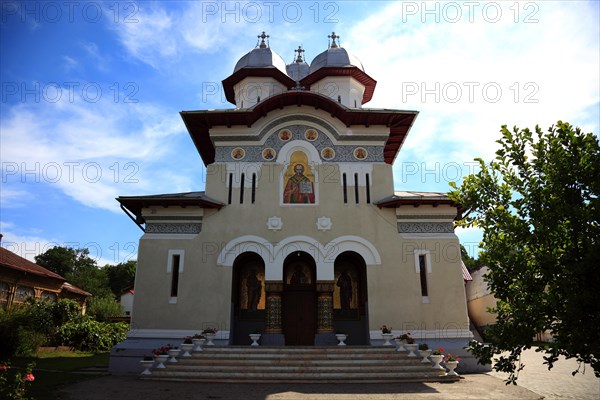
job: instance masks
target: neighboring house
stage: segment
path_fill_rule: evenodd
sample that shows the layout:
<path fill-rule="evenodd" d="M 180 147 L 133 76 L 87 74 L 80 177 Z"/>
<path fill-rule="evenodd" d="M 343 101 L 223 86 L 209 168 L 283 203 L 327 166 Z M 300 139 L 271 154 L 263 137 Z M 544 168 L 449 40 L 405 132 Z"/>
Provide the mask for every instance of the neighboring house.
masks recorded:
<path fill-rule="evenodd" d="M 82 307 L 83 313 L 85 313 L 87 299 L 91 294 L 66 282 L 65 278 L 38 265 L 4 248 L 0 247 L 0 306 L 4 308 L 9 308 L 13 305 L 25 302 L 28 298 L 32 297 L 38 300 L 53 302 L 61 298 L 68 298 L 77 301 Z"/>
<path fill-rule="evenodd" d="M 467 282 L 466 287 L 467 304 L 469 317 L 474 326 L 482 337 L 484 337 L 485 328 L 496 323 L 496 314 L 488 312 L 488 308 L 492 308 L 496 306 L 496 299 L 490 291 L 487 283 L 483 277 L 488 271 L 488 267 L 485 266 L 471 272 L 472 281 Z"/>
<path fill-rule="evenodd" d="M 444 193 L 394 190 L 393 164 L 419 112 L 414 111 L 362 108 L 374 94 L 376 81 L 366 73 L 362 63 L 337 44 L 334 33 L 329 47 L 307 64 L 299 47 L 297 60 L 288 65 L 267 45 L 263 32 L 261 44 L 241 58 L 223 84 L 224 94 L 236 109 L 184 111 L 180 114 L 207 169 L 205 191 L 197 192 L 118 197 L 122 209 L 144 231 L 139 244 L 132 328 L 127 340 L 112 351 L 111 370 L 119 370 L 117 357 L 128 357 L 127 349 L 152 349 L 158 342 L 168 343 L 211 326 L 218 328 L 217 344 L 246 345 L 251 331 L 262 330 L 262 345 L 336 345 L 335 330 L 348 332 L 348 345 L 382 345 L 381 325 L 392 326 L 394 335 L 409 332 L 420 341 L 464 354 L 463 348 L 473 336 L 469 329 L 460 248 L 453 223 L 463 210 Z M 139 359 L 131 358 L 131 372 L 139 368 Z"/>
<path fill-rule="evenodd" d="M 134 291 L 133 287 L 128 289 L 124 290 L 120 297 L 120 303 L 126 316 L 130 317 L 132 313 L 133 307 Z"/>

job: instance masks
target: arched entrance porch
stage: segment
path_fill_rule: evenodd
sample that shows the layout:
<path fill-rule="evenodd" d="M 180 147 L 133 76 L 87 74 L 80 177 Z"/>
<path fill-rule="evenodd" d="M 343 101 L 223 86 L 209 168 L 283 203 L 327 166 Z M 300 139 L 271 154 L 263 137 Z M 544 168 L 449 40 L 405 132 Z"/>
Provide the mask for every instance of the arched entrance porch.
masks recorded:
<path fill-rule="evenodd" d="M 316 265 L 314 259 L 307 252 L 298 251 L 288 255 L 284 260 L 283 269 L 284 275 L 282 302 L 282 329 L 286 345 L 313 345 L 317 328 L 317 307 L 316 284 Z"/>

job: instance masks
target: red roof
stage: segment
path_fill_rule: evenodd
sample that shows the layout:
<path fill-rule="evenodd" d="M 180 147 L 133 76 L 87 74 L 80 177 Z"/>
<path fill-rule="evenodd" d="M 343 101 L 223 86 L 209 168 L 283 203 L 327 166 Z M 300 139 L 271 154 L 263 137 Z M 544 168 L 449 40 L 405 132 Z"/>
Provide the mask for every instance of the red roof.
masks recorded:
<path fill-rule="evenodd" d="M 61 289 L 77 294 L 88 296 L 92 296 L 92 294 L 68 283 L 65 278 L 34 263 L 4 248 L 0 247 L 0 266 L 11 268 L 19 271 L 57 280 L 64 281 Z"/>
<path fill-rule="evenodd" d="M 418 113 L 414 111 L 379 109 L 354 109 L 346 107 L 321 94 L 303 90 L 292 90 L 266 99 L 249 109 L 181 111 L 180 114 L 196 147 L 202 158 L 205 165 L 212 164 L 215 160 L 215 148 L 209 133 L 210 129 L 215 126 L 222 126 L 229 127 L 237 125 L 250 127 L 258 120 L 264 117 L 271 111 L 294 105 L 299 106 L 306 106 L 322 110 L 330 114 L 332 118 L 337 118 L 348 127 L 355 125 L 369 126 L 374 125 L 386 126 L 389 130 L 389 135 L 384 148 L 384 161 L 389 164 L 393 163 Z"/>
<path fill-rule="evenodd" d="M 461 259 L 461 266 L 463 278 L 464 281 L 472 281 L 473 279 L 465 265 L 464 262 L 463 263 Z"/>
<path fill-rule="evenodd" d="M 74 286 L 67 282 L 65 282 L 62 287 L 61 289 L 72 293 L 87 296 L 92 296 L 92 294 L 81 289 L 75 286 Z"/>
<path fill-rule="evenodd" d="M 61 280 L 64 281 L 67 279 L 34 263 L 4 248 L 0 247 L 0 265 L 4 266 L 24 272 Z"/>

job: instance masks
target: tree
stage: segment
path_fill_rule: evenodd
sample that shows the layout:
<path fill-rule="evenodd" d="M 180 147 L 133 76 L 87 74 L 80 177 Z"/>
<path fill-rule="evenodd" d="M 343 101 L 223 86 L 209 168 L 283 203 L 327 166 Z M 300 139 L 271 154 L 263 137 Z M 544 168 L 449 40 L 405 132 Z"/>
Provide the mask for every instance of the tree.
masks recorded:
<path fill-rule="evenodd" d="M 583 363 L 589 363 L 600 378 L 600 274 L 597 267 L 600 257 L 600 149 L 598 138 L 591 133 L 586 134 L 566 123 L 560 121 L 545 134 L 537 125 L 534 132 L 515 127 L 512 132 L 503 125 L 495 160 L 487 164 L 479 158 L 480 171 L 465 178 L 460 188 L 453 182 L 450 197 L 468 210 L 458 225 L 465 227 L 479 226 L 483 231 L 480 260 L 489 267 L 488 283 L 497 300 L 497 323 L 487 331 L 490 344 L 472 342 L 470 349 L 482 363 L 490 363 L 494 354 L 509 352 L 494 360 L 493 369 L 509 373 L 508 383 L 515 383 L 522 366 L 519 361 L 522 350 L 531 348 L 536 332 L 550 331 L 554 341 L 536 350 L 544 352 L 545 363 L 551 368 L 560 355 L 578 360 L 580 369 Z"/>
<path fill-rule="evenodd" d="M 76 249 L 68 247 L 56 246 L 36 256 L 35 257 L 35 262 L 39 265 L 64 277 L 70 274 L 76 274 L 79 269 L 92 266 L 96 266 L 96 261 L 89 257 L 89 251 L 87 248 L 81 249 Z"/>
<path fill-rule="evenodd" d="M 134 283 L 137 263 L 135 260 L 130 260 L 125 263 L 120 263 L 116 265 L 107 265 L 103 268 L 107 270 L 110 288 L 115 296 L 120 296 L 125 289 L 133 287 Z"/>
<path fill-rule="evenodd" d="M 462 260 L 469 272 L 472 272 L 476 270 L 480 267 L 482 266 L 482 265 L 479 258 L 475 258 L 470 256 L 467 251 L 463 244 L 460 244 L 461 254 L 461 258 Z"/>

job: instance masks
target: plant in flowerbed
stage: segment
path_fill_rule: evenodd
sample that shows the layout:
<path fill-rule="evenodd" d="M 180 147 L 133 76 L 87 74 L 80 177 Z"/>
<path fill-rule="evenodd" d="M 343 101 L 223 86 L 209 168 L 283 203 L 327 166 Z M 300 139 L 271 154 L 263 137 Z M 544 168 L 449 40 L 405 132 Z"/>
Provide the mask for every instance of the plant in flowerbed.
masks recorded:
<path fill-rule="evenodd" d="M 188 336 L 184 337 L 183 343 L 181 346 L 181 348 L 183 352 L 182 356 L 185 357 L 191 357 L 191 352 L 194 346 L 192 336 Z"/>
<path fill-rule="evenodd" d="M 380 327 L 381 333 L 382 331 L 382 336 L 384 340 L 384 346 L 392 346 L 391 342 L 390 341 L 393 337 L 392 330 L 392 326 L 389 327 L 385 324 Z"/>
<path fill-rule="evenodd" d="M 153 350 L 153 354 L 157 364 L 156 368 L 163 369 L 161 368 L 166 368 L 164 364 L 168 359 L 169 355 L 168 351 L 174 348 L 169 344 L 165 345 L 167 346 L 162 346 L 158 348 Z"/>
<path fill-rule="evenodd" d="M 418 345 L 419 354 L 422 358 L 421 363 L 430 363 L 430 362 L 428 358 L 432 351 L 426 343 L 422 343 Z"/>
<path fill-rule="evenodd" d="M 444 363 L 448 369 L 449 370 L 447 374 L 447 375 L 452 376 L 458 376 L 458 374 L 454 371 L 458 365 L 460 359 L 457 355 L 447 354 L 444 357 Z"/>

